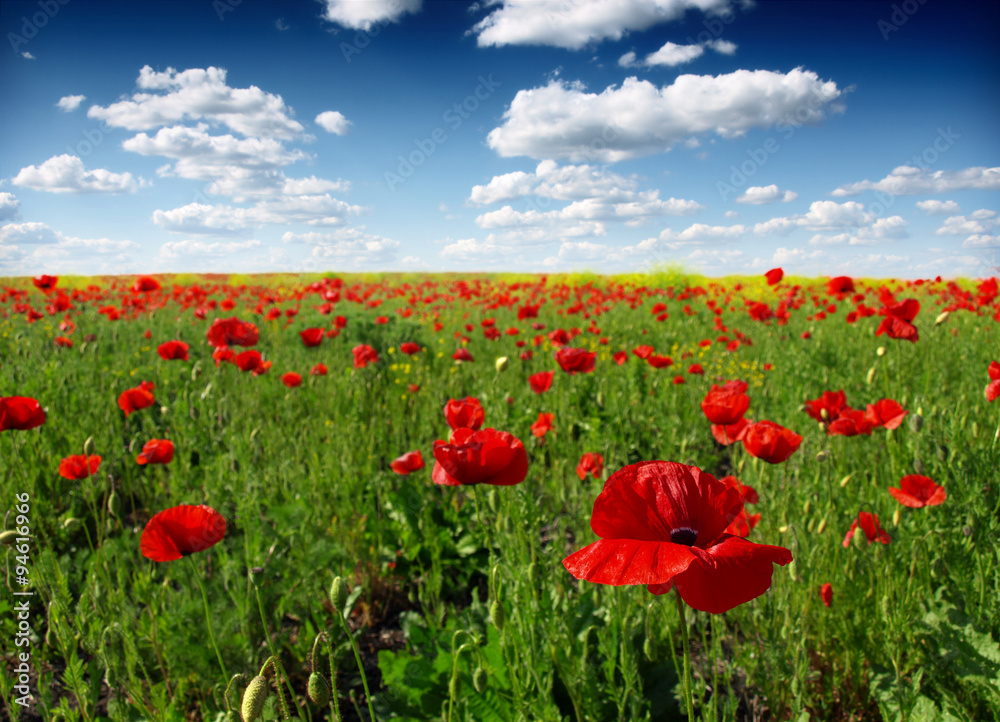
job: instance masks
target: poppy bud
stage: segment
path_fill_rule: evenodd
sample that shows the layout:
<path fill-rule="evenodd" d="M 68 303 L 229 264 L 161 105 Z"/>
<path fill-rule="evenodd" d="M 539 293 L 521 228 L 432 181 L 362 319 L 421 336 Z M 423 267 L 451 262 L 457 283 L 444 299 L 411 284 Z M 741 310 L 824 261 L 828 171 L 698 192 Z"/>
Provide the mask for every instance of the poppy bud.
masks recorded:
<path fill-rule="evenodd" d="M 789 525 L 783 525 L 778 529 L 779 533 L 785 533 L 788 531 Z"/>
<path fill-rule="evenodd" d="M 136 439 L 132 439 L 129 444 L 128 449 L 130 454 L 134 454 L 138 440 Z"/>
<path fill-rule="evenodd" d="M 795 560 L 792 560 L 787 566 L 788 571 L 789 575 L 793 582 L 798 581 L 797 574 L 797 566 Z"/>
<path fill-rule="evenodd" d="M 347 587 L 343 579 L 339 576 L 334 578 L 329 591 L 329 599 L 336 612 L 343 615 L 348 595 Z"/>
<path fill-rule="evenodd" d="M 95 446 L 95 444 L 92 436 L 89 436 L 86 440 L 84 444 L 84 455 L 89 456 L 93 454 Z"/>
<path fill-rule="evenodd" d="M 893 523 L 894 527 L 898 527 L 901 517 L 901 510 L 898 506 L 894 512 L 893 517 Z"/>
<path fill-rule="evenodd" d="M 820 415 L 821 417 L 824 422 L 829 420 L 829 413 L 827 409 L 823 407 L 820 411 Z"/>
<path fill-rule="evenodd" d="M 828 429 L 830 425 L 824 422 L 820 422 L 819 425 L 820 429 L 826 434 Z"/>
<path fill-rule="evenodd" d="M 865 542 L 865 536 L 862 530 L 860 529 L 856 529 L 853 535 L 852 542 L 856 548 L 861 549 Z"/>
<path fill-rule="evenodd" d="M 820 522 L 816 530 L 816 534 L 822 534 L 825 530 L 827 523 L 827 519 L 825 516 Z"/>
<path fill-rule="evenodd" d="M 72 517 L 68 517 L 63 521 L 62 525 L 64 530 L 71 531 L 75 530 L 81 524 L 81 520 L 77 518 Z"/>
<path fill-rule="evenodd" d="M 490 490 L 487 496 L 489 505 L 494 514 L 499 514 L 500 510 L 500 499 L 496 489 L 490 489 Z"/>
<path fill-rule="evenodd" d="M 872 366 L 868 371 L 866 375 L 866 384 L 871 385 L 874 379 L 876 371 L 877 366 Z"/>
<path fill-rule="evenodd" d="M 596 403 L 599 408 L 604 408 L 604 399 L 603 392 L 599 391 L 596 397 Z"/>
<path fill-rule="evenodd" d="M 949 454 L 949 450 L 947 446 L 943 444 L 937 446 L 937 455 L 940 461 L 945 462 L 947 461 Z"/>
<path fill-rule="evenodd" d="M 169 412 L 169 407 L 163 406 L 161 406 L 160 409 L 161 416 L 166 416 Z"/>
<path fill-rule="evenodd" d="M 979 428 L 978 423 L 974 421 L 971 426 L 971 430 L 972 434 L 974 437 L 978 437 Z"/>
<path fill-rule="evenodd" d="M 483 693 L 487 687 L 488 679 L 488 675 L 485 669 L 480 666 L 474 671 L 473 680 L 474 687 L 477 693 Z"/>
<path fill-rule="evenodd" d="M 935 327 L 946 321 L 950 315 L 950 311 L 944 311 L 936 317 L 935 322 Z"/>
<path fill-rule="evenodd" d="M 643 643 L 643 652 L 647 660 L 651 661 L 655 661 L 655 650 L 654 646 L 650 637 L 646 637 Z"/>
<path fill-rule="evenodd" d="M 499 600 L 494 600 L 490 608 L 490 616 L 491 620 L 496 627 L 498 631 L 502 631 L 505 623 L 505 613 L 502 605 Z"/>
<path fill-rule="evenodd" d="M 320 707 L 325 706 L 329 702 L 331 693 L 330 688 L 323 676 L 313 671 L 309 678 L 307 688 L 307 692 L 310 700 L 316 705 Z"/>
<path fill-rule="evenodd" d="M 842 479 L 839 483 L 839 484 L 841 488 L 845 487 L 850 480 L 853 476 L 853 472 L 852 474 L 849 474 Z"/>
<path fill-rule="evenodd" d="M 495 361 L 495 368 L 498 373 L 502 372 L 506 370 L 509 364 L 509 360 L 507 356 L 498 357 Z"/>
<path fill-rule="evenodd" d="M 269 692 L 266 678 L 260 675 L 252 679 L 246 688 L 242 699 L 241 710 L 241 714 L 244 722 L 254 722 L 260 715 Z"/>
<path fill-rule="evenodd" d="M 813 517 L 808 523 L 806 528 L 808 532 L 811 533 L 815 530 L 816 521 Z"/>
<path fill-rule="evenodd" d="M 915 457 L 913 463 L 913 467 L 914 471 L 918 474 L 923 475 L 925 471 L 925 466 L 922 460 L 919 457 Z"/>
<path fill-rule="evenodd" d="M 803 506 L 803 512 L 804 514 L 808 514 L 810 510 L 811 504 L 811 499 L 807 499 Z"/>
<path fill-rule="evenodd" d="M 881 357 L 885 355 L 887 349 L 883 346 L 881 346 L 876 349 L 877 356 Z"/>
<path fill-rule="evenodd" d="M 818 452 L 816 456 L 816 461 L 820 463 L 827 461 L 830 457 L 830 452 L 826 450 L 821 450 L 823 451 Z"/>
<path fill-rule="evenodd" d="M 497 594 L 499 589 L 501 579 L 500 572 L 500 565 L 496 564 L 491 571 L 491 578 L 492 586 L 494 594 Z"/>
<path fill-rule="evenodd" d="M 115 490 L 112 490 L 107 502 L 107 508 L 109 513 L 116 518 L 120 518 L 121 506 L 121 501 L 120 497 Z"/>
<path fill-rule="evenodd" d="M 9 545 L 13 545 L 15 541 L 18 536 L 17 532 L 13 530 L 8 530 L 0 533 L 0 544 Z"/>
<path fill-rule="evenodd" d="M 917 413 L 910 416 L 909 423 L 910 429 L 914 432 L 919 432 L 922 427 L 922 415 Z"/>

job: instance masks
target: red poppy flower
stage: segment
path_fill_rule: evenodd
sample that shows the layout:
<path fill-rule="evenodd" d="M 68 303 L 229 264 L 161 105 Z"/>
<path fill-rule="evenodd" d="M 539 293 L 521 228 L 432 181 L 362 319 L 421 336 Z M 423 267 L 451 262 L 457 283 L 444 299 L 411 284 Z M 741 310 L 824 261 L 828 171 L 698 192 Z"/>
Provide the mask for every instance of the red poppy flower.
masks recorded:
<path fill-rule="evenodd" d="M 876 337 L 886 334 L 892 338 L 916 342 L 919 338 L 918 332 L 912 321 L 919 312 L 921 304 L 915 299 L 908 299 L 884 307 L 878 312 L 885 317 L 876 331 Z"/>
<path fill-rule="evenodd" d="M 759 513 L 748 515 L 745 509 L 741 509 L 734 520 L 725 528 L 725 533 L 743 538 L 747 538 L 752 530 L 759 522 L 761 518 L 761 514 Z"/>
<path fill-rule="evenodd" d="M 379 359 L 377 351 L 369 345 L 365 344 L 361 344 L 354 347 L 352 351 L 354 357 L 354 361 L 353 365 L 355 369 L 365 368 L 369 363 L 377 363 Z"/>
<path fill-rule="evenodd" d="M 588 473 L 592 474 L 593 478 L 600 479 L 603 469 L 603 454 L 587 452 L 582 455 L 576 468 L 576 472 L 580 480 L 584 480 Z"/>
<path fill-rule="evenodd" d="M 700 375 L 704 375 L 705 372 L 703 368 L 700 363 L 696 363 L 691 365 L 688 369 L 688 374 Z"/>
<path fill-rule="evenodd" d="M 827 434 L 832 436 L 839 435 L 850 437 L 861 435 L 870 435 L 874 426 L 862 411 L 850 408 L 845 408 L 838 417 L 827 426 Z"/>
<path fill-rule="evenodd" d="M 887 532 L 880 527 L 877 515 L 869 512 L 860 512 L 857 519 L 852 522 L 852 524 L 843 541 L 843 548 L 849 546 L 859 526 L 863 532 L 869 545 L 876 541 L 883 544 L 890 544 L 891 538 Z"/>
<path fill-rule="evenodd" d="M 646 359 L 647 363 L 654 368 L 658 369 L 668 367 L 672 365 L 673 361 L 671 357 L 660 355 L 654 355 L 656 354 L 650 356 Z"/>
<path fill-rule="evenodd" d="M 653 347 L 649 345 L 642 345 L 633 349 L 632 353 L 638 358 L 644 360 L 648 359 L 652 355 L 654 351 Z"/>
<path fill-rule="evenodd" d="M 225 319 L 215 319 L 206 334 L 209 344 L 216 347 L 225 346 L 242 346 L 247 347 L 256 345 L 259 339 L 259 331 L 256 325 L 248 322 L 244 322 L 235 317 Z"/>
<path fill-rule="evenodd" d="M 747 430 L 752 422 L 744 417 L 732 424 L 728 425 L 721 425 L 711 424 L 711 431 L 713 438 L 720 444 L 726 446 L 742 440 Z"/>
<path fill-rule="evenodd" d="M 731 475 L 728 475 L 719 479 L 719 481 L 725 484 L 729 487 L 736 489 L 745 503 L 754 504 L 759 503 L 759 496 L 756 490 L 751 486 L 742 484 L 737 478 Z"/>
<path fill-rule="evenodd" d="M 650 461 L 629 465 L 611 475 L 594 504 L 590 527 L 600 539 L 563 560 L 564 566 L 578 579 L 610 585 L 646 584 L 652 593 L 663 593 L 675 584 L 680 596 L 690 607 L 711 613 L 722 613 L 762 595 L 771 585 L 773 563 L 784 565 L 793 560 L 788 548 L 757 544 L 724 532 L 744 505 L 739 493 L 698 468 L 672 462 Z"/>
<path fill-rule="evenodd" d="M 390 467 L 396 474 L 405 475 L 425 467 L 425 463 L 420 451 L 416 450 L 403 454 L 390 463 Z"/>
<path fill-rule="evenodd" d="M 254 371 L 259 368 L 263 361 L 261 354 L 255 349 L 251 349 L 235 355 L 233 361 L 238 368 L 244 372 Z"/>
<path fill-rule="evenodd" d="M 803 437 L 790 430 L 770 421 L 765 420 L 753 424 L 748 427 L 742 439 L 745 450 L 753 456 L 772 464 L 784 462 L 799 448 Z"/>
<path fill-rule="evenodd" d="M 628 354 L 624 351 L 621 351 L 613 353 L 612 358 L 616 364 L 620 365 L 624 365 L 628 359 Z"/>
<path fill-rule="evenodd" d="M 739 380 L 728 381 L 724 386 L 713 385 L 700 406 L 711 424 L 724 425 L 735 424 L 746 412 L 750 403 L 750 399 L 745 393 L 748 387 L 746 382 Z"/>
<path fill-rule="evenodd" d="M 13 430 L 30 430 L 43 424 L 46 420 L 46 415 L 36 398 L 13 396 L 11 397 L 0 397 L 0 431 Z"/>
<path fill-rule="evenodd" d="M 874 404 L 868 404 L 865 415 L 868 421 L 875 427 L 883 427 L 887 429 L 895 429 L 899 427 L 905 417 L 909 412 L 903 409 L 899 403 L 891 399 L 882 399 Z"/>
<path fill-rule="evenodd" d="M 72 348 L 73 344 L 72 340 L 64 336 L 57 336 L 54 340 L 55 345 L 59 347 L 68 348 Z"/>
<path fill-rule="evenodd" d="M 468 362 L 472 362 L 475 360 L 471 354 L 466 348 L 462 347 L 457 350 L 452 356 L 453 359 L 457 361 Z"/>
<path fill-rule="evenodd" d="M 530 427 L 533 435 L 539 438 L 543 437 L 551 430 L 554 419 L 554 413 L 539 412 L 538 418 Z"/>
<path fill-rule="evenodd" d="M 1000 362 L 996 361 L 992 361 L 988 368 L 988 372 L 989 378 L 993 381 L 1000 380 Z"/>
<path fill-rule="evenodd" d="M 147 293 L 157 291 L 161 289 L 161 284 L 154 278 L 147 276 L 142 276 L 136 280 L 132 288 L 133 292 L 140 293 Z"/>
<path fill-rule="evenodd" d="M 984 388 L 984 394 L 988 402 L 992 402 L 1000 396 L 1000 380 L 993 380 Z"/>
<path fill-rule="evenodd" d="M 420 390 L 420 386 L 417 384 L 412 383 L 408 384 L 408 391 L 411 393 L 416 393 Z"/>
<path fill-rule="evenodd" d="M 489 428 L 477 430 L 461 428 L 453 432 L 448 443 L 440 440 L 434 442 L 435 464 L 431 475 L 435 483 L 449 486 L 482 484 L 501 485 L 513 485 L 525 480 L 528 468 L 527 453 L 521 441 L 509 433 Z"/>
<path fill-rule="evenodd" d="M 315 347 L 319 346 L 323 339 L 324 335 L 324 329 L 320 328 L 309 328 L 299 332 L 300 337 L 305 347 Z"/>
<path fill-rule="evenodd" d="M 820 596 L 825 606 L 830 607 L 832 603 L 833 595 L 832 583 L 824 583 L 820 589 Z"/>
<path fill-rule="evenodd" d="M 172 442 L 168 440 L 153 439 L 145 443 L 141 452 L 136 459 L 137 463 L 141 465 L 150 464 L 168 464 L 172 460 L 174 453 L 174 446 Z"/>
<path fill-rule="evenodd" d="M 226 531 L 226 521 L 220 513 L 205 505 L 180 505 L 160 512 L 153 516 L 145 527 L 140 540 L 140 549 L 143 556 L 157 562 L 173 561 L 193 553 L 208 549 L 223 539 Z"/>
<path fill-rule="evenodd" d="M 444 414 L 446 421 L 451 429 L 469 428 L 475 430 L 481 427 L 485 419 L 485 414 L 480 402 L 477 398 L 469 396 L 459 400 L 449 399 L 444 408 Z"/>
<path fill-rule="evenodd" d="M 827 293 L 830 295 L 839 295 L 853 293 L 855 289 L 853 281 L 850 277 L 844 276 L 831 278 L 828 282 L 827 287 Z"/>
<path fill-rule="evenodd" d="M 155 387 L 153 383 L 146 381 L 142 381 L 139 387 L 128 389 L 120 394 L 117 402 L 119 407 L 125 414 L 127 418 L 132 412 L 146 408 L 154 404 L 155 400 L 154 396 L 152 392 Z"/>
<path fill-rule="evenodd" d="M 941 504 L 947 497 L 945 489 L 926 476 L 916 475 L 907 475 L 900 480 L 900 488 L 889 487 L 889 492 L 898 502 L 907 507 L 914 508 L 921 508 L 925 506 L 935 506 Z"/>
<path fill-rule="evenodd" d="M 32 279 L 34 286 L 40 290 L 45 291 L 50 291 L 54 289 L 58 282 L 58 277 L 46 275 L 43 274 L 39 277 Z"/>
<path fill-rule="evenodd" d="M 554 377 L 554 371 L 544 371 L 529 376 L 529 384 L 533 392 L 540 394 L 548 391 L 551 387 Z"/>
<path fill-rule="evenodd" d="M 400 344 L 400 350 L 403 354 L 412 355 L 420 352 L 422 347 L 418 344 L 414 342 L 404 342 Z"/>
<path fill-rule="evenodd" d="M 301 375 L 295 372 L 287 372 L 281 376 L 281 382 L 285 385 L 290 388 L 298 387 L 302 383 L 302 379 Z"/>
<path fill-rule="evenodd" d="M 597 352 L 590 352 L 582 348 L 575 348 L 565 347 L 558 350 L 555 354 L 555 358 L 562 370 L 571 374 L 582 373 L 589 373 L 595 370 Z"/>
<path fill-rule="evenodd" d="M 227 346 L 220 346 L 215 348 L 212 355 L 217 368 L 218 368 L 221 362 L 234 363 L 236 354 Z"/>
<path fill-rule="evenodd" d="M 773 286 L 780 282 L 783 278 L 783 271 L 780 267 L 768 271 L 764 274 L 769 286 Z"/>
<path fill-rule="evenodd" d="M 328 369 L 326 365 L 322 363 L 318 363 L 311 369 L 310 374 L 314 376 L 324 376 L 328 374 Z"/>
<path fill-rule="evenodd" d="M 96 473 L 102 460 L 101 456 L 95 455 L 88 456 L 84 455 L 77 455 L 63 458 L 60 463 L 58 472 L 62 477 L 72 480 L 80 480 L 88 477 Z"/>
<path fill-rule="evenodd" d="M 809 416 L 820 423 L 834 421 L 847 408 L 846 399 L 846 395 L 842 389 L 836 392 L 826 391 L 817 399 L 805 401 L 805 409 Z"/>
<path fill-rule="evenodd" d="M 165 360 L 188 360 L 189 344 L 178 340 L 172 340 L 159 345 L 157 351 L 159 356 Z"/>

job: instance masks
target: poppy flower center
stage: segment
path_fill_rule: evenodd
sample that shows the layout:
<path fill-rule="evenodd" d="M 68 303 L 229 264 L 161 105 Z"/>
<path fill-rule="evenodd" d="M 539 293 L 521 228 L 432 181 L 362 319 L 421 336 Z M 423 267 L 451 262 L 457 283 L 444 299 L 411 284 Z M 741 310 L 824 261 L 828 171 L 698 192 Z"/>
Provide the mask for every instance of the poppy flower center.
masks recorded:
<path fill-rule="evenodd" d="M 697 540 L 698 532 L 690 527 L 679 527 L 671 530 L 670 536 L 670 540 L 672 543 L 681 544 L 688 546 L 693 546 Z"/>

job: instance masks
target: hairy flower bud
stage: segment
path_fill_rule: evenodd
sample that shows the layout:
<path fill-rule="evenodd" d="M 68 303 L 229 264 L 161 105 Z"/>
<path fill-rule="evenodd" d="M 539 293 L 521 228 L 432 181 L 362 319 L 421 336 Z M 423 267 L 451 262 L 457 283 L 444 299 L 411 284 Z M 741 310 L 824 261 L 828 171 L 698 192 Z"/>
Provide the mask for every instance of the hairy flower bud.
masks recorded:
<path fill-rule="evenodd" d="M 498 631 L 502 631 L 506 620 L 505 613 L 502 605 L 499 600 L 494 600 L 490 607 L 489 611 L 491 620 L 498 630 Z"/>
<path fill-rule="evenodd" d="M 268 684 L 265 677 L 258 675 L 252 679 L 246 688 L 243 695 L 241 707 L 241 714 L 244 722 L 254 722 L 260 715 L 269 692 Z"/>
<path fill-rule="evenodd" d="M 487 687 L 488 683 L 488 675 L 486 671 L 483 667 L 479 666 L 476 669 L 473 675 L 473 684 L 477 693 L 483 693 Z"/>
<path fill-rule="evenodd" d="M 324 677 L 318 673 L 313 672 L 308 679 L 307 692 L 309 699 L 316 705 L 322 707 L 328 704 L 331 696 L 331 690 Z"/>
<path fill-rule="evenodd" d="M 348 596 L 348 591 L 347 586 L 342 577 L 338 576 L 334 578 L 329 591 L 329 599 L 336 612 L 342 615 L 345 607 Z"/>
<path fill-rule="evenodd" d="M 93 454 L 95 446 L 94 440 L 92 436 L 89 436 L 84 443 L 84 455 L 88 457 Z"/>

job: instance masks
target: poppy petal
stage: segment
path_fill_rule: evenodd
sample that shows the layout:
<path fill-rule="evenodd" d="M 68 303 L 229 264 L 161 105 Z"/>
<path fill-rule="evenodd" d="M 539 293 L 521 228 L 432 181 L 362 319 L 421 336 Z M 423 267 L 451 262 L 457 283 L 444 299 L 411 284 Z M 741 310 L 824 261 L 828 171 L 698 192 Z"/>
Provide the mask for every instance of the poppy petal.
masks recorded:
<path fill-rule="evenodd" d="M 630 539 L 600 539 L 562 560 L 565 568 L 577 578 L 597 583 L 614 585 L 633 584 L 664 584 L 685 570 L 696 559 L 689 546 L 663 541 L 641 541 Z"/>
<path fill-rule="evenodd" d="M 143 555 L 155 561 L 172 561 L 184 555 L 204 550 L 219 542 L 226 534 L 226 520 L 219 512 L 205 505 L 181 505 L 159 512 L 148 522 L 143 532 L 140 543 L 140 550 Z"/>

